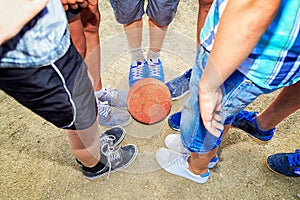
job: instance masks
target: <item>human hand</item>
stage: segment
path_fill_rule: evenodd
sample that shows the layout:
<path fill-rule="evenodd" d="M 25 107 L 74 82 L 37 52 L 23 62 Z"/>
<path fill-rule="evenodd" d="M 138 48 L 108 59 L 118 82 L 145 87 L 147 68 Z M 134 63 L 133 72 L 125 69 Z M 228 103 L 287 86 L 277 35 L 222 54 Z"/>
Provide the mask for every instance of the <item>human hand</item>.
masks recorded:
<path fill-rule="evenodd" d="M 22 29 L 24 25 L 28 22 L 35 16 L 47 5 L 48 1 L 49 0 L 14 0 L 16 1 L 8 0 L 1 0 L 0 13 L 0 45 L 7 40 L 13 37 Z"/>
<path fill-rule="evenodd" d="M 220 137 L 221 133 L 221 132 L 224 128 L 223 124 L 221 123 L 222 119 L 222 118 L 219 114 L 219 113 L 221 109 L 222 97 L 223 97 L 222 92 L 220 88 L 213 90 L 207 89 L 209 88 L 207 85 L 206 81 L 202 78 L 201 78 L 198 89 L 199 95 L 199 104 L 201 117 L 205 128 L 207 129 L 207 131 L 216 137 Z"/>
<path fill-rule="evenodd" d="M 61 2 L 65 10 L 68 10 L 69 8 L 74 9 L 75 9 L 75 10 L 79 8 L 79 7 L 84 8 L 88 7 L 89 4 L 89 0 L 61 0 Z"/>

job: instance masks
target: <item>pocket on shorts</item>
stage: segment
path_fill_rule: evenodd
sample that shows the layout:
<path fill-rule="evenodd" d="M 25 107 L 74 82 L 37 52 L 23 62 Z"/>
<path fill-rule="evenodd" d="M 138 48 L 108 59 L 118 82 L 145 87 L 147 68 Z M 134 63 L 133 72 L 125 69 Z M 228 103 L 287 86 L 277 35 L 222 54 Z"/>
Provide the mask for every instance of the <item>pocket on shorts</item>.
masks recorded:
<path fill-rule="evenodd" d="M 238 112 L 239 112 L 239 110 L 243 109 L 257 97 L 257 95 L 254 99 L 250 89 L 253 83 L 250 80 L 246 79 L 244 80 L 228 94 L 225 94 L 225 98 L 222 106 L 221 113 L 224 113 L 227 117 Z"/>

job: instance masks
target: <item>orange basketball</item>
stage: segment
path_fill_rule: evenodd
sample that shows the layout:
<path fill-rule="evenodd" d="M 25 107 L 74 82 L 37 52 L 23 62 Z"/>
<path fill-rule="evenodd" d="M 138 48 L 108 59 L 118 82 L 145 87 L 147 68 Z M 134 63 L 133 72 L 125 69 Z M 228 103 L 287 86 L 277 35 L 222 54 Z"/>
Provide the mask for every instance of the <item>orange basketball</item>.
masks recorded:
<path fill-rule="evenodd" d="M 167 86 L 162 82 L 156 79 L 152 78 L 144 78 L 144 79 L 137 81 L 130 89 L 128 93 L 127 100 L 128 109 L 133 118 L 142 123 L 147 124 L 153 124 L 162 121 L 169 113 L 172 105 L 172 101 L 170 92 Z"/>

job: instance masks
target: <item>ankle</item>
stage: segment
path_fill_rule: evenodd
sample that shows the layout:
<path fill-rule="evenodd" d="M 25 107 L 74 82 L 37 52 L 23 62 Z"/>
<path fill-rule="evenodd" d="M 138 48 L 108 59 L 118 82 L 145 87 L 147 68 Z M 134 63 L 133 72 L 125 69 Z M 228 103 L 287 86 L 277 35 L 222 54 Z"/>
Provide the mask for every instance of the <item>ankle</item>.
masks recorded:
<path fill-rule="evenodd" d="M 144 62 L 144 58 L 143 51 L 141 47 L 137 47 L 139 48 L 133 48 L 135 49 L 131 48 L 130 50 L 131 56 L 132 61 L 138 61 L 143 63 Z"/>
<path fill-rule="evenodd" d="M 151 59 L 155 59 L 160 58 L 160 51 L 156 52 L 152 51 L 149 47 L 147 55 L 147 59 L 148 61 L 151 57 Z"/>
<path fill-rule="evenodd" d="M 257 125 L 259 129 L 263 131 L 267 131 L 273 128 L 274 128 L 274 127 L 268 124 L 264 123 L 264 121 L 260 119 L 258 115 L 255 119 Z"/>
<path fill-rule="evenodd" d="M 207 167 L 205 168 L 201 168 L 193 166 L 190 162 L 190 157 L 188 160 L 188 168 L 190 171 L 191 172 L 196 175 L 204 174 L 208 172 L 208 168 Z"/>

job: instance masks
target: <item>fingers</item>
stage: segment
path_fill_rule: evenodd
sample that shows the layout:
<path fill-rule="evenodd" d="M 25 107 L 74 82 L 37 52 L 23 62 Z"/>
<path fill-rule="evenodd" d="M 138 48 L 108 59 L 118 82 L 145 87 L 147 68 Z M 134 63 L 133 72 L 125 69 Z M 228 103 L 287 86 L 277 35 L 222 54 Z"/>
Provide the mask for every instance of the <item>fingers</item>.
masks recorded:
<path fill-rule="evenodd" d="M 89 1 L 87 0 L 63 0 L 61 1 L 65 10 L 71 9 L 75 10 L 79 8 L 84 8 L 88 7 L 89 3 Z"/>
<path fill-rule="evenodd" d="M 78 3 L 81 8 L 85 8 L 88 7 L 89 3 L 88 1 L 83 1 L 85 2 Z"/>

